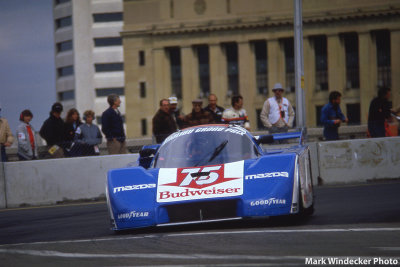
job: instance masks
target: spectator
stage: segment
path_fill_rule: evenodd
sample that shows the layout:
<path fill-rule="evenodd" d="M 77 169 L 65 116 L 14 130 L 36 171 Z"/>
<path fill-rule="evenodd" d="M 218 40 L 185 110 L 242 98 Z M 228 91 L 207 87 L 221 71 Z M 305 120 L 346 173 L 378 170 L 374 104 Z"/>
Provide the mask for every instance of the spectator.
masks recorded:
<path fill-rule="evenodd" d="M 177 106 L 178 105 L 178 101 L 177 98 L 172 96 L 168 98 L 169 102 L 169 112 L 172 114 L 175 121 L 177 125 L 178 129 L 182 129 L 182 128 L 184 124 L 184 115 L 181 111 Z"/>
<path fill-rule="evenodd" d="M 197 99 L 192 101 L 193 108 L 191 113 L 187 114 L 184 119 L 185 121 L 185 127 L 190 127 L 198 125 L 214 123 L 214 119 L 211 113 L 202 109 L 202 102 L 204 102 L 200 99 Z"/>
<path fill-rule="evenodd" d="M 231 101 L 232 107 L 224 111 L 222 117 L 222 122 L 230 124 L 239 125 L 243 127 L 248 130 L 250 130 L 250 125 L 247 114 L 245 109 L 241 108 L 243 107 L 243 98 L 241 95 L 237 95 L 232 97 Z"/>
<path fill-rule="evenodd" d="M 391 118 L 391 105 L 389 101 L 390 95 L 390 88 L 383 87 L 378 90 L 378 96 L 371 101 L 369 109 L 368 120 L 368 130 L 371 137 L 386 137 L 385 122 Z"/>
<path fill-rule="evenodd" d="M 51 157 L 55 158 L 59 158 L 64 157 L 64 122 L 61 117 L 63 109 L 62 103 L 56 102 L 52 106 L 49 118 L 45 120 L 40 130 L 40 134 L 42 138 L 46 141 L 49 153 Z"/>
<path fill-rule="evenodd" d="M 341 122 L 348 122 L 348 119 L 344 115 L 341 110 L 340 106 L 341 98 L 341 93 L 336 91 L 332 91 L 329 95 L 329 104 L 324 105 L 321 111 L 321 122 L 324 126 L 323 134 L 326 140 L 339 140 L 338 128 L 340 127 Z"/>
<path fill-rule="evenodd" d="M 291 104 L 288 99 L 282 96 L 284 91 L 283 87 L 280 83 L 276 83 L 272 89 L 274 96 L 267 99 L 264 103 L 262 110 L 260 114 L 260 118 L 264 126 L 268 129 L 269 133 L 287 132 L 293 125 L 295 113 Z"/>
<path fill-rule="evenodd" d="M 120 112 L 117 107 L 120 107 L 121 101 L 118 95 L 114 94 L 110 94 L 107 99 L 109 104 L 109 108 L 103 112 L 102 117 L 102 130 L 107 140 L 107 148 L 109 154 L 122 154 L 126 153 L 126 138 L 123 125 L 123 120 Z"/>
<path fill-rule="evenodd" d="M 65 134 L 64 138 L 65 142 L 65 150 L 67 155 L 72 157 L 76 156 L 80 156 L 81 151 L 79 145 L 75 143 L 74 142 L 75 137 L 75 133 L 78 128 L 82 123 L 80 119 L 80 115 L 77 109 L 73 108 L 67 112 L 67 115 L 65 121 L 65 126 L 64 130 L 65 130 L 64 134 Z"/>
<path fill-rule="evenodd" d="M 92 123 L 95 117 L 95 113 L 91 110 L 84 111 L 83 118 L 85 123 L 80 125 L 77 129 L 75 133 L 75 142 L 78 143 L 81 150 L 81 156 L 87 156 L 96 155 L 100 154 L 99 146 L 102 141 L 102 136 L 99 127 Z"/>
<path fill-rule="evenodd" d="M 32 111 L 26 109 L 21 112 L 20 117 L 21 124 L 17 128 L 18 152 L 18 156 L 20 160 L 32 160 L 38 158 L 37 145 L 35 136 L 35 132 L 33 128 L 30 123 L 33 117 Z"/>
<path fill-rule="evenodd" d="M 217 98 L 215 94 L 210 94 L 208 97 L 208 101 L 209 103 L 207 107 L 203 110 L 210 112 L 213 115 L 215 123 L 221 123 L 222 119 L 222 115 L 225 109 L 224 108 L 217 105 Z"/>
<path fill-rule="evenodd" d="M 167 99 L 162 99 L 160 102 L 160 107 L 156 114 L 155 115 L 152 120 L 153 132 L 154 135 L 157 143 L 162 143 L 169 135 L 177 130 L 177 127 L 174 119 L 172 114 L 170 112 L 170 107 L 169 100 Z"/>
<path fill-rule="evenodd" d="M 14 140 L 10 127 L 6 118 L 1 117 L 1 105 L 0 107 L 0 147 L 1 149 L 0 162 L 6 162 L 7 160 L 6 147 L 10 147 L 12 144 Z"/>
<path fill-rule="evenodd" d="M 398 106 L 396 106 L 398 107 L 392 110 L 392 114 L 395 119 L 396 121 L 397 119 L 398 130 L 398 134 L 400 137 L 400 105 Z"/>

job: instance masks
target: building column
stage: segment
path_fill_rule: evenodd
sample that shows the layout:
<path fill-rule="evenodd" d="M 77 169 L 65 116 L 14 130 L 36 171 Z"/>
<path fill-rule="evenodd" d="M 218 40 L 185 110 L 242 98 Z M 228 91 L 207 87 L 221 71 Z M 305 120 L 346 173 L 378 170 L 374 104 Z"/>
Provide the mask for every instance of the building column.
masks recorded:
<path fill-rule="evenodd" d="M 377 65 L 376 44 L 370 32 L 359 32 L 359 44 L 360 66 L 360 105 L 361 123 L 366 124 L 368 119 L 369 106 L 372 99 L 377 95 L 377 91 L 376 87 L 377 83 Z"/>
<path fill-rule="evenodd" d="M 346 87 L 346 83 L 345 56 L 345 50 L 343 44 L 341 43 L 339 35 L 336 34 L 332 35 L 328 35 L 327 38 L 328 75 L 328 85 L 329 91 L 338 91 L 343 94 L 344 88 Z"/>
<path fill-rule="evenodd" d="M 154 81 L 154 89 L 152 94 L 150 88 L 149 92 L 149 97 L 153 97 L 153 104 L 156 111 L 159 106 L 159 101 L 164 98 L 168 98 L 172 94 L 171 83 L 171 75 L 170 64 L 168 56 L 164 48 L 154 48 L 153 51 Z"/>
<path fill-rule="evenodd" d="M 248 41 L 238 43 L 238 55 L 239 77 L 239 93 L 243 96 L 244 100 L 244 107 L 246 110 L 250 121 L 251 129 L 254 130 L 257 128 L 257 121 L 256 112 L 254 104 L 257 92 L 256 83 L 255 57 L 250 44 Z"/>
<path fill-rule="evenodd" d="M 315 113 L 316 112 L 314 99 L 315 83 L 315 64 L 314 66 L 315 59 L 315 54 L 313 49 L 311 45 L 311 40 L 306 36 L 303 40 L 303 44 L 304 66 L 304 86 L 306 109 L 306 117 L 307 127 L 313 126 L 317 125 Z"/>
<path fill-rule="evenodd" d="M 230 106 L 230 99 L 227 95 L 228 88 L 227 69 L 227 65 L 226 54 L 225 56 L 222 46 L 218 43 L 213 44 L 209 44 L 210 76 L 210 92 L 215 94 L 218 99 L 218 104 L 225 107 Z"/>
<path fill-rule="evenodd" d="M 393 108 L 399 108 L 400 106 L 400 29 L 390 31 L 391 49 L 391 89 L 393 105 Z"/>
<path fill-rule="evenodd" d="M 268 66 L 268 81 L 269 95 L 273 95 L 272 90 L 275 83 L 280 82 L 284 87 L 285 75 L 285 62 L 284 53 L 282 49 L 278 39 L 271 40 L 267 40 L 267 44 Z"/>
<path fill-rule="evenodd" d="M 182 109 L 185 114 L 191 112 L 192 108 L 192 100 L 198 98 L 199 94 L 199 87 L 197 80 L 198 82 L 198 66 L 194 51 L 191 46 L 185 46 L 181 48 L 181 58 L 182 80 Z"/>

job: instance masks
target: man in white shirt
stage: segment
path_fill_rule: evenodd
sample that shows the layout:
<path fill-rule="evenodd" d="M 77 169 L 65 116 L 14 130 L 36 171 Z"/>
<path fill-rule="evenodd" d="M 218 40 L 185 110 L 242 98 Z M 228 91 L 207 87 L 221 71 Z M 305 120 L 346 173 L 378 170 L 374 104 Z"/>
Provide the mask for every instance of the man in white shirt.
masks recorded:
<path fill-rule="evenodd" d="M 260 118 L 264 126 L 268 129 L 269 133 L 286 132 L 292 127 L 294 119 L 295 113 L 292 106 L 287 98 L 282 96 L 284 91 L 283 87 L 280 83 L 276 83 L 272 89 L 274 96 L 267 99 L 264 103 L 263 108 L 260 115 Z"/>
<path fill-rule="evenodd" d="M 224 111 L 222 117 L 222 122 L 225 123 L 230 124 L 239 125 L 243 127 L 248 130 L 250 130 L 250 125 L 247 114 L 245 109 L 241 108 L 243 107 L 243 97 L 239 95 L 237 95 L 232 97 L 231 101 L 232 107 Z"/>

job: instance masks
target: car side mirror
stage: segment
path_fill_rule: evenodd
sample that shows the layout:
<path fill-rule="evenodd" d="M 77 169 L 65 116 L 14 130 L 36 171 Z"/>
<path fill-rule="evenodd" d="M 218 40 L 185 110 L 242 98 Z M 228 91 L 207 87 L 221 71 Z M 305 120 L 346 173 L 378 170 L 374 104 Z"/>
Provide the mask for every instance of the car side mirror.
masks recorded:
<path fill-rule="evenodd" d="M 139 165 L 146 169 L 148 169 L 154 157 L 157 152 L 160 145 L 149 145 L 147 146 L 143 146 L 139 152 L 139 160 L 138 158 Z"/>

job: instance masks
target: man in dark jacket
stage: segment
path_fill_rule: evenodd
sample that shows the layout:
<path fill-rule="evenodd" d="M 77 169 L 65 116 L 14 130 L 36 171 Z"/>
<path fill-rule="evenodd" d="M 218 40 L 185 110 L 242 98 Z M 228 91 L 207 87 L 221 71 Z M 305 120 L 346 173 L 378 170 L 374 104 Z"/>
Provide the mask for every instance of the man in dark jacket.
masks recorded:
<path fill-rule="evenodd" d="M 162 143 L 169 135 L 177 130 L 177 127 L 174 118 L 171 116 L 173 116 L 169 111 L 170 107 L 169 106 L 169 100 L 163 98 L 160 102 L 160 107 L 156 114 L 155 115 L 152 120 L 153 129 L 153 133 L 156 139 L 157 144 L 158 143 Z"/>
<path fill-rule="evenodd" d="M 385 137 L 386 135 L 385 125 L 385 121 L 391 118 L 391 104 L 388 100 L 390 97 L 390 88 L 380 88 L 378 92 L 378 96 L 371 101 L 369 109 L 368 118 L 368 130 L 371 137 Z"/>
<path fill-rule="evenodd" d="M 329 95 L 329 103 L 324 106 L 321 111 L 321 121 L 324 126 L 323 135 L 324 133 L 325 140 L 338 140 L 339 138 L 338 129 L 342 121 L 343 122 L 348 122 L 348 119 L 344 115 L 341 110 L 340 106 L 341 98 L 341 93 L 336 91 L 332 91 Z"/>
<path fill-rule="evenodd" d="M 209 102 L 208 106 L 204 108 L 204 110 L 209 112 L 213 115 L 215 123 L 221 123 L 222 115 L 225 109 L 224 108 L 217 105 L 217 96 L 214 94 L 210 94 L 208 98 L 208 102 Z"/>
<path fill-rule="evenodd" d="M 109 154 L 122 154 L 126 153 L 126 144 L 125 140 L 126 138 L 124 129 L 123 124 L 123 120 L 120 112 L 117 107 L 120 107 L 121 101 L 118 95 L 114 94 L 110 94 L 107 99 L 110 107 L 102 113 L 102 130 L 107 140 L 107 148 Z"/>
<path fill-rule="evenodd" d="M 63 112 L 63 107 L 61 103 L 57 102 L 52 105 L 52 106 L 49 118 L 45 120 L 39 132 L 41 136 L 46 142 L 49 150 L 48 151 L 51 157 L 57 158 L 64 157 L 64 151 L 65 146 L 64 137 L 64 122 L 61 116 L 62 110 Z"/>
<path fill-rule="evenodd" d="M 214 118 L 211 113 L 202 109 L 202 101 L 201 99 L 197 99 L 192 101 L 193 108 L 191 113 L 187 114 L 184 119 L 186 127 L 190 127 L 205 124 L 213 124 L 214 122 Z"/>

